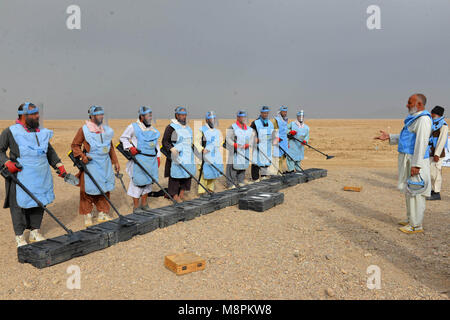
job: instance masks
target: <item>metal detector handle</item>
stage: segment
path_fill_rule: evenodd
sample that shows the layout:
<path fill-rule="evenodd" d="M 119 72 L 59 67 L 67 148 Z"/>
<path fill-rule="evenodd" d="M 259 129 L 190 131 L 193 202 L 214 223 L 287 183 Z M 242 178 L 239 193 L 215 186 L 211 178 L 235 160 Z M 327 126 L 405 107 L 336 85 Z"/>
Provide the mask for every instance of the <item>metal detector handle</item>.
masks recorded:
<path fill-rule="evenodd" d="M 145 172 L 147 176 L 149 176 L 152 180 L 169 198 L 174 204 L 174 205 L 178 205 L 178 204 L 168 192 L 160 185 L 158 181 L 156 181 L 152 175 L 148 172 L 136 158 L 135 156 L 131 155 L 131 153 L 124 150 L 122 142 L 121 142 L 116 145 L 117 149 L 124 155 L 126 159 L 132 161 Z M 122 179 L 120 179 L 122 183 L 123 186 L 123 182 Z"/>
<path fill-rule="evenodd" d="M 211 195 L 214 193 L 210 191 L 209 191 L 192 173 L 188 171 L 181 162 L 180 160 L 177 164 L 176 162 L 175 164 L 180 166 L 194 181 L 204 189 L 206 190 L 209 195 Z M 169 160 L 173 161 L 170 156 L 169 154 L 168 156 L 167 150 L 164 149 L 162 145 L 161 147 L 161 151 Z M 193 150 L 194 154 L 196 153 Z"/>
<path fill-rule="evenodd" d="M 167 159 L 172 160 L 170 155 L 167 151 L 162 145 L 160 148 L 161 153 L 165 156 L 166 156 Z"/>
<path fill-rule="evenodd" d="M 129 151 L 127 151 L 123 148 L 123 144 L 124 143 L 120 142 L 116 145 L 116 149 L 128 160 L 132 160 L 132 157 Z"/>
<path fill-rule="evenodd" d="M 43 205 L 44 204 L 38 200 L 30 191 L 21 183 L 19 179 L 8 171 L 7 167 L 3 165 L 1 168 L 1 175 L 6 178 L 11 178 L 29 197 L 36 202 L 36 204 L 49 214 L 69 235 L 73 235 L 73 230 L 69 229 L 60 221 L 56 217 L 47 207 Z M 23 166 L 19 164 L 21 169 L 22 167 Z"/>
<path fill-rule="evenodd" d="M 74 156 L 73 151 L 72 149 L 70 152 L 69 150 L 68 156 L 70 159 L 74 164 L 80 171 L 84 171 L 84 165 L 80 159 Z"/>

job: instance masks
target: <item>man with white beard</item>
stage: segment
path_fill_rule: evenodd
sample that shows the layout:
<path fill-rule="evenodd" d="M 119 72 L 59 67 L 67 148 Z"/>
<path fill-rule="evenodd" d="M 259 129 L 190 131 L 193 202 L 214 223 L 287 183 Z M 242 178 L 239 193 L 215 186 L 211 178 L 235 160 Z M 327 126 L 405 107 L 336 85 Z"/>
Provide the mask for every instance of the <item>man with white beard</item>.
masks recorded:
<path fill-rule="evenodd" d="M 389 139 L 391 145 L 398 144 L 398 167 L 399 173 L 398 184 L 398 188 L 405 193 L 407 214 L 407 219 L 398 223 L 404 226 L 399 228 L 399 230 L 408 234 L 423 232 L 422 222 L 424 217 L 426 198 L 430 196 L 431 190 L 430 175 L 429 146 L 428 144 L 432 125 L 431 114 L 425 110 L 426 98 L 423 94 L 414 94 L 409 98 L 407 106 L 409 114 L 404 121 L 404 126 L 400 134 L 389 134 L 381 130 L 381 135 L 374 138 L 384 141 Z"/>

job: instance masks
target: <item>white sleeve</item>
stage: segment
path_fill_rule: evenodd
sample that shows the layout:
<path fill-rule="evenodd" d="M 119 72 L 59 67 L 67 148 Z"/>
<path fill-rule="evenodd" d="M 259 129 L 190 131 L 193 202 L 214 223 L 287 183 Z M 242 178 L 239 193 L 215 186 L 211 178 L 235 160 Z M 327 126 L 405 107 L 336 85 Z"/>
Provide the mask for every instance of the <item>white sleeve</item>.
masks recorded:
<path fill-rule="evenodd" d="M 435 150 L 435 155 L 440 156 L 444 148 L 446 143 L 448 140 L 448 134 L 449 130 L 448 129 L 448 125 L 443 125 L 440 130 L 440 135 L 437 142 Z M 429 155 L 432 156 L 434 156 L 433 155 Z"/>
<path fill-rule="evenodd" d="M 416 134 L 416 138 L 414 152 L 411 163 L 411 167 L 417 167 L 422 168 L 426 150 L 428 146 L 431 133 L 431 128 L 432 124 L 430 118 L 426 116 L 421 116 L 413 125 L 413 130 Z"/>
<path fill-rule="evenodd" d="M 390 145 L 394 145 L 398 144 L 399 140 L 400 134 L 389 134 L 389 141 Z"/>
<path fill-rule="evenodd" d="M 123 147 L 126 151 L 127 150 L 132 147 L 132 143 L 131 145 L 130 141 L 134 136 L 134 129 L 132 124 L 130 124 L 125 130 L 121 136 L 120 139 L 121 143 L 122 141 Z"/>

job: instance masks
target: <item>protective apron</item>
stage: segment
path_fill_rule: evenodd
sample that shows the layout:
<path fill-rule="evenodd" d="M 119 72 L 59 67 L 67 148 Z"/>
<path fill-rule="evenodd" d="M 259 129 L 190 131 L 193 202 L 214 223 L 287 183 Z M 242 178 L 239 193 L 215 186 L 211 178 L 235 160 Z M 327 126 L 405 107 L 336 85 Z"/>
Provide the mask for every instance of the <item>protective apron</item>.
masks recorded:
<path fill-rule="evenodd" d="M 158 183 L 158 164 L 156 156 L 157 156 L 157 142 L 160 135 L 159 131 L 153 128 L 153 130 L 143 131 L 137 123 L 132 123 L 135 135 L 137 139 L 137 149 L 141 152 L 135 156 L 137 161 L 144 167 L 146 171 L 152 175 Z M 149 185 L 154 181 L 137 165 L 133 163 L 133 171 L 132 180 L 135 185 L 140 187 Z"/>
<path fill-rule="evenodd" d="M 90 151 L 85 155 L 93 159 L 85 165 L 95 180 L 105 193 L 113 190 L 115 186 L 115 178 L 109 153 L 111 145 L 111 141 L 113 137 L 114 133 L 113 129 L 106 125 L 103 126 L 105 132 L 99 134 L 92 132 L 84 124 L 83 129 L 84 136 L 90 147 Z M 101 193 L 92 181 L 89 176 L 85 174 L 84 178 L 86 194 L 93 195 L 100 195 Z"/>
<path fill-rule="evenodd" d="M 17 175 L 18 180 L 44 205 L 50 204 L 55 198 L 53 188 L 53 181 L 47 157 L 48 144 L 53 135 L 53 131 L 44 128 L 37 132 L 27 132 L 21 124 L 16 124 L 9 127 L 10 130 L 19 148 L 20 157 L 16 160 L 24 167 Z M 16 199 L 18 206 L 25 209 L 37 207 L 39 205 L 18 185 L 16 185 Z"/>

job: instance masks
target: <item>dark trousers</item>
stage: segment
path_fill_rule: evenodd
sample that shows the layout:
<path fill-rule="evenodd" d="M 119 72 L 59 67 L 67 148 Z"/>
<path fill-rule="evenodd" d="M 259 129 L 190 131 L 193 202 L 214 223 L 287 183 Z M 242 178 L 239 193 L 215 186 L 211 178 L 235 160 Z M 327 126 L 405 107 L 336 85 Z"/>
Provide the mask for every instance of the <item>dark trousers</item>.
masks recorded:
<path fill-rule="evenodd" d="M 261 177 L 263 177 L 269 175 L 268 172 L 268 168 L 270 167 L 260 167 L 254 164 L 252 164 L 251 167 L 251 172 L 252 180 L 257 180 Z"/>
<path fill-rule="evenodd" d="M 168 192 L 172 197 L 179 194 L 181 190 L 189 191 L 191 187 L 191 178 L 184 178 L 178 179 L 170 177 L 169 176 L 168 187 Z"/>
<path fill-rule="evenodd" d="M 258 180 L 260 177 L 260 167 L 256 165 L 252 164 L 251 167 L 251 172 L 252 180 Z"/>
<path fill-rule="evenodd" d="M 233 164 L 231 163 L 226 165 L 226 176 L 230 179 L 227 179 L 227 183 L 226 184 L 228 188 L 235 186 L 228 181 L 230 180 L 234 182 L 234 184 L 238 184 L 243 183 L 245 178 L 245 174 L 246 170 L 237 170 L 233 169 Z"/>
<path fill-rule="evenodd" d="M 36 229 L 40 229 L 43 217 L 44 209 L 37 207 L 25 209 L 18 207 L 16 199 L 16 192 L 10 192 L 9 196 L 9 200 L 11 216 L 15 235 L 22 235 L 26 228 L 32 230 Z"/>

